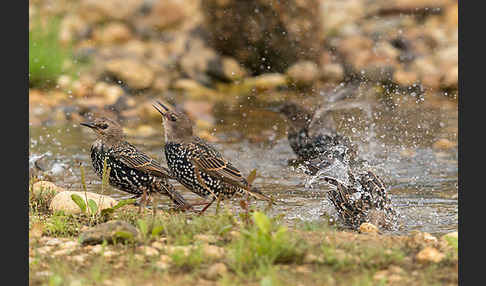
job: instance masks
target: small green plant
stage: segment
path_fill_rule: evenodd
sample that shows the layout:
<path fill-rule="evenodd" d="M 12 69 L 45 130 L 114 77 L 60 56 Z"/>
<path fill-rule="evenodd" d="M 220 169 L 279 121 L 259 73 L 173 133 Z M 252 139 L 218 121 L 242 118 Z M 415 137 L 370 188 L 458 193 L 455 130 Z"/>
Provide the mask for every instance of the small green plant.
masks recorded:
<path fill-rule="evenodd" d="M 35 19 L 29 32 L 29 86 L 34 87 L 47 88 L 55 85 L 57 79 L 63 72 L 67 72 L 64 68 L 65 62 L 71 59 L 72 52 L 70 47 L 63 47 L 59 42 L 59 35 L 60 19 L 56 18 L 49 18 L 46 23 L 41 22 L 40 19 Z"/>
<path fill-rule="evenodd" d="M 199 266 L 205 261 L 205 257 L 203 255 L 202 249 L 199 244 L 197 244 L 187 253 L 182 249 L 174 250 L 170 255 L 173 264 L 178 270 L 183 271 L 190 271 L 195 269 Z"/>
<path fill-rule="evenodd" d="M 247 275 L 250 270 L 256 275 L 264 275 L 271 266 L 276 263 L 286 263 L 300 261 L 304 254 L 301 241 L 292 238 L 289 234 L 286 226 L 279 226 L 269 218 L 262 212 L 255 211 L 252 215 L 252 220 L 254 224 L 247 229 L 242 229 L 240 238 L 235 241 L 231 247 L 231 266 L 238 274 Z"/>
<path fill-rule="evenodd" d="M 80 168 L 81 178 L 81 184 L 83 188 L 85 195 L 84 199 L 80 196 L 76 194 L 72 194 L 71 198 L 81 210 L 83 214 L 84 214 L 88 217 L 90 225 L 105 221 L 109 219 L 110 215 L 112 215 L 116 209 L 118 209 L 128 204 L 132 204 L 137 200 L 133 199 L 128 199 L 119 201 L 116 205 L 112 207 L 99 210 L 99 205 L 92 199 L 87 199 L 87 189 L 86 185 L 85 174 L 83 166 L 81 164 Z M 101 193 L 103 194 L 106 189 L 108 185 L 109 176 L 111 169 L 107 165 L 107 158 L 105 158 L 103 166 L 102 176 Z"/>
<path fill-rule="evenodd" d="M 45 226 L 45 233 L 50 236 L 55 236 L 68 237 L 77 235 L 80 227 L 80 223 L 75 219 L 71 216 L 65 214 L 61 212 L 57 212 L 52 215 L 46 219 Z"/>

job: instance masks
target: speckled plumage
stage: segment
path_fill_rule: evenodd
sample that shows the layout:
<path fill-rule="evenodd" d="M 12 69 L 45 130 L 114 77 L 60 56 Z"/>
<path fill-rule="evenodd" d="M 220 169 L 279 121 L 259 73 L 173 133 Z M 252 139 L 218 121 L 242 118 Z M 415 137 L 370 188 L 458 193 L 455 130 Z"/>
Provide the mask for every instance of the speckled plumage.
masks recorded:
<path fill-rule="evenodd" d="M 348 173 L 350 184 L 345 184 L 334 178 L 326 177 L 323 179 L 336 188 L 328 192 L 328 197 L 336 209 L 340 217 L 346 225 L 354 229 L 358 229 L 362 223 L 369 222 L 387 229 L 395 228 L 398 218 L 398 214 L 394 208 L 387 192 L 386 187 L 382 180 L 371 171 L 368 171 L 357 174 Z"/>
<path fill-rule="evenodd" d="M 228 161 L 212 146 L 197 136 L 193 136 L 192 127 L 192 123 L 186 115 L 181 112 L 169 110 L 165 105 L 158 103 L 161 108 L 154 106 L 163 116 L 164 131 L 166 139 L 164 150 L 168 167 L 175 179 L 188 189 L 198 195 L 205 198 L 209 197 L 213 200 L 208 204 L 204 210 L 217 198 L 221 195 L 221 199 L 230 198 L 236 194 L 248 194 L 257 198 L 271 201 L 271 199 L 262 194 L 256 187 L 250 187 L 246 179 L 242 176 L 241 172 Z"/>
<path fill-rule="evenodd" d="M 169 196 L 178 208 L 186 205 L 184 198 L 179 194 L 169 182 L 170 174 L 168 170 L 163 167 L 156 161 L 137 149 L 136 147 L 124 140 L 121 128 L 116 122 L 105 118 L 100 118 L 91 123 L 81 123 L 85 126 L 87 126 L 97 131 L 99 138 L 91 145 L 91 157 L 93 168 L 100 178 L 102 178 L 104 159 L 107 158 L 107 167 L 110 168 L 109 183 L 112 186 L 122 191 L 132 194 L 136 197 L 143 195 L 144 191 L 149 195 L 153 193 L 157 193 Z M 102 129 L 106 126 L 105 131 Z"/>

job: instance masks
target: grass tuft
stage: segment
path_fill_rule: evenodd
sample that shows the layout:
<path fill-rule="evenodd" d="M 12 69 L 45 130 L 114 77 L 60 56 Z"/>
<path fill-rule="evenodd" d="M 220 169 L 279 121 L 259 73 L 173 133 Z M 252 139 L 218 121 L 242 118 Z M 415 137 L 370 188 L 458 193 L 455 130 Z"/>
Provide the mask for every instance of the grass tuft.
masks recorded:
<path fill-rule="evenodd" d="M 35 19 L 32 27 L 29 32 L 29 87 L 48 88 L 54 86 L 58 77 L 64 72 L 68 72 L 64 68 L 66 62 L 72 59 L 72 52 L 70 47 L 63 47 L 59 41 L 60 18 L 51 18 L 45 23 L 41 22 L 40 19 Z"/>

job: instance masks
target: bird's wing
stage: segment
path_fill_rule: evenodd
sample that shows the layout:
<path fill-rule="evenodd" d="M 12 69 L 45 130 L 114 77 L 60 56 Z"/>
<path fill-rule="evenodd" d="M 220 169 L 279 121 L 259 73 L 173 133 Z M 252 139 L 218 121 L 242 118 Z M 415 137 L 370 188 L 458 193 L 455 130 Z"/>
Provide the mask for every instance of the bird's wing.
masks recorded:
<path fill-rule="evenodd" d="M 152 175 L 164 177 L 171 177 L 170 172 L 165 168 L 161 166 L 158 162 L 142 152 L 137 150 L 133 145 L 127 144 L 124 148 L 120 148 L 116 151 L 117 153 L 117 157 L 120 161 L 128 166 L 128 167 L 152 174 Z"/>
<path fill-rule="evenodd" d="M 247 184 L 240 171 L 233 166 L 228 161 L 221 157 L 215 157 L 207 154 L 203 154 L 203 155 L 193 159 L 194 164 L 202 171 L 209 174 L 220 178 L 224 181 L 231 183 L 235 183 L 245 188 Z"/>

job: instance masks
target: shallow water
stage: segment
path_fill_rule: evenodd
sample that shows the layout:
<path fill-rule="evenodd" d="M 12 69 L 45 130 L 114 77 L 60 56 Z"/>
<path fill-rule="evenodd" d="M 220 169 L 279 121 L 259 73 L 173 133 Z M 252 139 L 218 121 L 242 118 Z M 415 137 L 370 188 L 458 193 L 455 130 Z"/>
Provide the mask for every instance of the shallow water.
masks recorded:
<path fill-rule="evenodd" d="M 458 152 L 456 147 L 443 151 L 432 148 L 434 142 L 443 137 L 457 143 L 457 105 L 451 104 L 449 100 L 430 99 L 419 103 L 413 97 L 403 96 L 390 105 L 367 98 L 360 108 L 335 111 L 334 116 L 340 132 L 349 136 L 358 143 L 361 157 L 369 161 L 375 172 L 383 178 L 388 187 L 394 205 L 402 216 L 400 230 L 392 232 L 401 234 L 416 230 L 439 234 L 458 230 Z M 251 107 L 243 105 L 224 113 L 225 105 L 215 107 L 216 124 L 212 133 L 222 142 L 213 144 L 245 174 L 257 168 L 257 178 L 254 183 L 259 188 L 286 203 L 274 206 L 271 211 L 276 214 L 285 214 L 285 218 L 290 224 L 296 219 L 310 221 L 317 221 L 335 217 L 335 211 L 325 195 L 330 186 L 318 181 L 309 185 L 309 177 L 288 164 L 288 159 L 296 158 L 286 140 L 284 119 L 255 105 Z M 85 166 L 88 191 L 99 192 L 101 181 L 93 172 L 89 155 L 90 144 L 95 140 L 95 134 L 73 122 L 68 124 L 57 124 L 40 127 L 30 127 L 30 158 L 44 154 L 44 158 L 40 160 L 56 184 L 73 189 L 80 189 L 80 165 Z M 162 148 L 163 138 L 161 134 L 147 137 L 128 137 L 129 141 L 165 164 Z M 189 201 L 200 201 L 201 199 L 174 182 L 176 186 Z M 110 187 L 106 193 L 116 198 L 126 198 L 131 196 Z M 225 206 L 239 210 L 237 201 L 225 202 Z M 163 195 L 159 200 L 165 208 L 171 203 Z M 162 133 L 162 127 L 157 123 L 154 128 Z M 255 202 L 260 207 L 265 207 L 265 202 Z M 214 205 L 208 211 L 214 211 Z"/>

